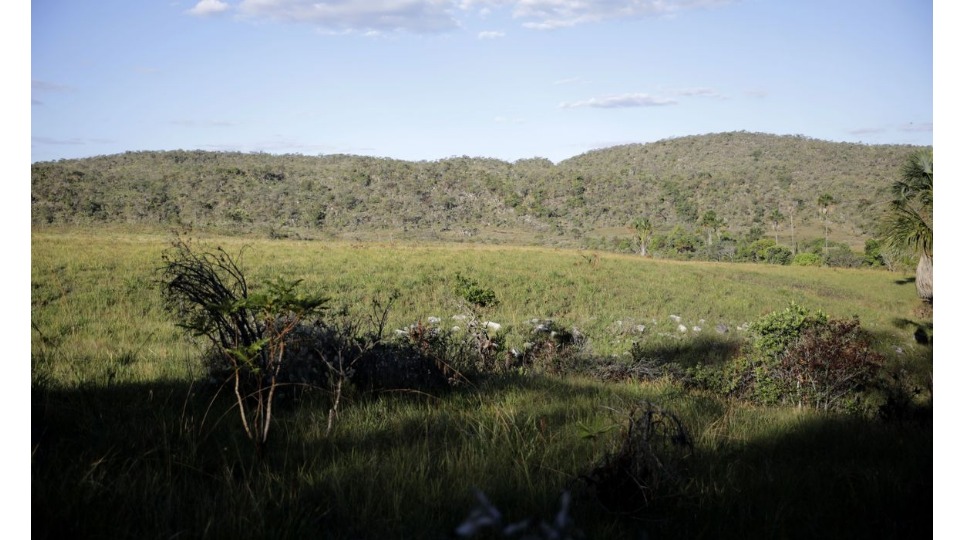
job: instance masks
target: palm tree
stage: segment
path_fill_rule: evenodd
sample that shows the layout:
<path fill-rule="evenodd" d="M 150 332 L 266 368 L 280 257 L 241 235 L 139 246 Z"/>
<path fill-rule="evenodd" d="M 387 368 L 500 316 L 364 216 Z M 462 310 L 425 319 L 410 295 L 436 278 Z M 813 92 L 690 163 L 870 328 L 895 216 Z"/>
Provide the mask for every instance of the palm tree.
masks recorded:
<path fill-rule="evenodd" d="M 919 256 L 915 282 L 918 294 L 923 301 L 932 304 L 933 298 L 933 219 L 933 158 L 931 148 L 918 151 L 911 155 L 901 169 L 901 178 L 892 185 L 892 198 L 881 226 L 881 236 L 894 251 L 902 254 L 908 252 Z"/>
<path fill-rule="evenodd" d="M 784 221 L 784 216 L 779 208 L 775 208 L 771 213 L 770 218 L 774 225 L 775 241 L 776 244 L 779 244 L 778 231 L 779 233 L 780 225 Z"/>
<path fill-rule="evenodd" d="M 644 217 L 635 219 L 632 225 L 636 232 L 640 246 L 640 250 L 641 256 L 647 256 L 647 243 L 649 240 L 653 231 L 652 224 L 648 218 Z"/>
<path fill-rule="evenodd" d="M 718 232 L 719 228 L 725 225 L 725 221 L 717 216 L 716 212 L 713 210 L 707 210 L 701 218 L 700 225 L 707 231 L 708 235 L 707 242 L 708 246 L 712 245 L 713 234 Z"/>
<path fill-rule="evenodd" d="M 798 248 L 796 240 L 794 218 L 798 211 L 803 208 L 805 203 L 803 199 L 797 198 L 793 198 L 787 208 L 790 221 L 791 237 L 791 248 L 792 254 L 796 255 L 798 251 Z"/>
<path fill-rule="evenodd" d="M 819 195 L 817 202 L 824 224 L 825 237 L 824 248 L 824 259 L 826 260 L 828 253 L 828 229 L 829 231 L 827 216 L 829 210 L 835 201 L 834 197 L 828 193 Z"/>

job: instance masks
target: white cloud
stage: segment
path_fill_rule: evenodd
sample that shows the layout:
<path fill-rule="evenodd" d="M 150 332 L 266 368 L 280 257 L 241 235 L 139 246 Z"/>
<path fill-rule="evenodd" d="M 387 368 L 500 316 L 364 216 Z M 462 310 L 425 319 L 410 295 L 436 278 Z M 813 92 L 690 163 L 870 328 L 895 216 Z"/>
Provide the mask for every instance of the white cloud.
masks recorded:
<path fill-rule="evenodd" d="M 416 33 L 436 33 L 454 30 L 462 27 L 455 17 L 469 13 L 485 18 L 494 10 L 507 10 L 527 28 L 540 29 L 558 28 L 611 19 L 624 19 L 674 15 L 685 10 L 722 5 L 737 0 L 604 0 L 596 1 L 574 0 L 239 0 L 235 7 L 238 12 L 249 18 L 313 24 L 326 31 L 343 32 L 379 32 L 406 31 Z M 195 15 L 208 15 L 223 12 L 234 7 L 223 0 L 200 0 L 188 13 Z"/>
<path fill-rule="evenodd" d="M 675 105 L 678 101 L 671 99 L 658 97 L 640 93 L 630 93 L 598 98 L 592 98 L 576 102 L 562 103 L 560 108 L 578 108 L 582 107 L 601 108 L 618 108 L 649 107 Z"/>
<path fill-rule="evenodd" d="M 312 24 L 328 30 L 371 32 L 388 32 L 401 30 L 417 33 L 434 33 L 457 29 L 459 25 L 452 15 L 454 4 L 449 0 L 381 0 L 375 1 L 341 0 L 316 1 L 312 0 L 242 0 L 237 8 L 246 17 Z"/>
<path fill-rule="evenodd" d="M 578 0 L 518 0 L 514 3 L 513 17 L 533 20 L 523 25 L 534 29 L 552 29 L 611 19 L 637 18 L 674 15 L 685 10 L 728 4 L 732 0 L 609 0 L 593 2 Z"/>
<path fill-rule="evenodd" d="M 227 3 L 220 0 L 200 0 L 194 7 L 186 12 L 192 15 L 201 16 L 210 15 L 223 12 L 229 9 L 230 6 Z"/>
<path fill-rule="evenodd" d="M 504 37 L 506 34 L 501 31 L 482 31 L 478 33 L 478 39 L 495 39 Z"/>
<path fill-rule="evenodd" d="M 681 96 L 704 97 L 720 97 L 720 94 L 715 89 L 709 88 L 691 88 L 687 89 L 682 89 L 677 91 L 676 94 Z"/>

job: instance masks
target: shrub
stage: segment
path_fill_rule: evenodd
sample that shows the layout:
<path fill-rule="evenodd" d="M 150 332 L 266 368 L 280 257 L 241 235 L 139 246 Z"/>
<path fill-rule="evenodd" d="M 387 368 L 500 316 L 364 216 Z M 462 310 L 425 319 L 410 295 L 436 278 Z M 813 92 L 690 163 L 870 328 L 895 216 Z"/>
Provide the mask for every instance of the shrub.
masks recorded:
<path fill-rule="evenodd" d="M 870 348 L 870 341 L 857 320 L 830 320 L 820 311 L 812 314 L 804 307 L 792 302 L 785 310 L 766 315 L 750 326 L 754 336 L 751 353 L 737 359 L 720 369 L 699 369 L 693 378 L 697 384 L 767 405 L 789 402 L 821 409 L 838 409 L 853 410 L 861 407 L 862 394 L 877 377 L 883 358 Z"/>
<path fill-rule="evenodd" d="M 528 335 L 522 351 L 516 354 L 521 365 L 536 372 L 548 373 L 561 376 L 567 373 L 582 371 L 581 363 L 587 342 L 586 337 L 576 328 L 568 329 L 550 320 L 541 321 L 534 319 L 530 321 L 533 326 Z"/>
<path fill-rule="evenodd" d="M 840 267 L 853 268 L 860 267 L 863 262 L 863 256 L 852 251 L 849 246 L 842 244 L 835 245 L 831 244 L 825 258 L 826 265 L 833 267 Z"/>
<path fill-rule="evenodd" d="M 389 386 L 396 388 L 404 387 L 396 383 L 402 383 L 408 388 L 422 389 L 441 386 L 443 384 L 457 384 L 465 379 L 464 371 L 473 370 L 483 363 L 477 356 L 468 339 L 464 336 L 457 336 L 436 326 L 419 321 L 398 332 L 398 347 L 393 351 L 394 359 L 387 355 L 379 355 L 375 365 L 371 365 L 371 375 L 382 379 L 384 374 L 393 371 L 399 372 L 391 378 L 394 382 Z"/>
<path fill-rule="evenodd" d="M 677 415 L 649 402 L 643 402 L 623 413 L 625 420 L 612 448 L 587 472 L 579 478 L 585 483 L 589 492 L 609 511 L 636 516 L 650 509 L 659 500 L 676 496 L 682 491 L 687 474 L 686 467 L 693 450 L 692 440 Z"/>
<path fill-rule="evenodd" d="M 793 259 L 792 264 L 799 266 L 822 266 L 823 260 L 821 256 L 814 253 L 805 252 L 803 253 L 798 253 Z"/>
<path fill-rule="evenodd" d="M 625 362 L 612 358 L 598 358 L 591 363 L 590 374 L 603 381 L 612 382 L 620 382 L 629 380 L 640 381 L 648 381 L 668 377 L 679 379 L 685 379 L 684 371 L 676 363 L 666 363 L 660 358 L 641 357 L 633 356 L 632 362 Z"/>
<path fill-rule="evenodd" d="M 458 272 L 455 276 L 456 283 L 455 288 L 456 294 L 472 305 L 480 307 L 494 306 L 499 303 L 495 293 L 490 289 L 481 287 L 477 281 L 463 276 Z"/>
<path fill-rule="evenodd" d="M 167 308 L 179 317 L 181 326 L 192 331 L 195 335 L 207 337 L 216 349 L 216 355 L 229 363 L 238 410 L 244 431 L 260 453 L 265 448 L 272 420 L 273 404 L 288 340 L 305 321 L 321 314 L 328 299 L 317 295 L 303 295 L 298 291 L 299 281 L 269 280 L 261 291 L 251 292 L 243 272 L 235 259 L 219 247 L 215 252 L 195 252 L 189 243 L 178 237 L 170 250 L 163 254 L 162 281 Z"/>
<path fill-rule="evenodd" d="M 871 349 L 869 340 L 861 328 L 858 319 L 848 320 L 836 320 L 806 328 L 800 338 L 786 350 L 780 363 L 777 375 L 787 383 L 793 400 L 801 405 L 808 405 L 820 409 L 852 408 L 857 404 L 851 396 L 864 388 L 875 379 L 883 363 L 883 357 Z"/>
<path fill-rule="evenodd" d="M 828 318 L 821 310 L 811 315 L 808 309 L 792 301 L 787 308 L 779 312 L 773 312 L 764 316 L 749 326 L 754 336 L 754 348 L 762 357 L 770 359 L 778 359 L 790 345 L 797 341 L 806 329 L 825 324 Z"/>
<path fill-rule="evenodd" d="M 824 324 L 828 318 L 821 311 L 811 316 L 808 309 L 792 302 L 784 311 L 769 313 L 749 326 L 753 336 L 752 351 L 748 356 L 739 358 L 724 369 L 723 388 L 729 394 L 738 395 L 763 404 L 775 404 L 782 401 L 787 390 L 784 380 L 778 376 L 779 371 L 778 367 L 783 354 L 797 341 L 806 329 Z"/>

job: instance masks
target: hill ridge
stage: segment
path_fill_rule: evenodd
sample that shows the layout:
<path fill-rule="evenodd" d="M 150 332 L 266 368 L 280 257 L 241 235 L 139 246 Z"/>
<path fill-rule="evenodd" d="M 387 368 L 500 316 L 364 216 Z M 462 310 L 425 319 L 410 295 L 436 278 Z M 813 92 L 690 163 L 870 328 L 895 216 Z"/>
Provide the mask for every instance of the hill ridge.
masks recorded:
<path fill-rule="evenodd" d="M 825 141 L 798 135 L 774 135 L 741 131 L 677 137 L 649 143 L 627 144 L 592 150 L 555 164 L 544 158 L 527 158 L 509 162 L 494 158 L 456 156 L 433 161 L 413 161 L 345 154 L 313 156 L 190 150 L 144 151 L 31 164 L 31 210 L 33 225 L 119 223 L 146 226 L 188 225 L 230 232 L 309 238 L 394 235 L 401 238 L 522 243 L 590 247 L 602 238 L 631 235 L 629 224 L 638 217 L 649 217 L 659 232 L 680 226 L 693 231 L 704 214 L 712 210 L 734 235 L 755 229 L 774 237 L 778 232 L 769 218 L 775 209 L 793 214 L 799 233 L 811 238 L 823 230 L 815 200 L 826 192 L 837 200 L 829 216 L 837 238 L 860 244 L 870 236 L 885 194 L 907 156 L 921 147 L 906 145 L 874 145 Z"/>

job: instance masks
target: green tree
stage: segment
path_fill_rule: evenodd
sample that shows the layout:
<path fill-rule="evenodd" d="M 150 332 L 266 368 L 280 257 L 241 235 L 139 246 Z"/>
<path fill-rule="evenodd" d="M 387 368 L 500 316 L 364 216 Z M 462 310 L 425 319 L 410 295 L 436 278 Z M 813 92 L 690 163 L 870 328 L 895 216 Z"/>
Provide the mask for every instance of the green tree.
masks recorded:
<path fill-rule="evenodd" d="M 713 242 L 713 236 L 719 229 L 725 225 L 725 221 L 717 216 L 715 210 L 707 210 L 701 218 L 700 222 L 700 226 L 707 231 L 708 235 L 707 241 L 707 245 L 711 246 Z"/>
<path fill-rule="evenodd" d="M 773 223 L 773 227 L 775 235 L 775 243 L 779 244 L 779 240 L 778 236 L 780 225 L 783 221 L 785 216 L 782 213 L 779 208 L 775 208 L 770 214 L 770 218 Z"/>
<path fill-rule="evenodd" d="M 918 295 L 923 301 L 932 304 L 933 298 L 933 219 L 933 162 L 932 149 L 919 150 L 911 155 L 901 169 L 900 179 L 896 181 L 892 187 L 892 198 L 881 225 L 881 238 L 897 253 L 911 253 L 919 257 L 916 273 L 916 286 Z"/>
<path fill-rule="evenodd" d="M 824 257 L 826 257 L 829 249 L 828 240 L 828 233 L 829 229 L 828 214 L 835 201 L 834 197 L 830 193 L 820 194 L 817 200 L 817 204 L 820 210 L 821 218 L 824 224 Z"/>
<path fill-rule="evenodd" d="M 641 256 L 647 256 L 647 245 L 651 237 L 653 230 L 651 221 L 647 217 L 642 217 L 634 220 L 632 224 L 633 229 L 636 231 L 637 237 L 640 247 Z"/>
<path fill-rule="evenodd" d="M 805 201 L 800 198 L 793 198 L 787 207 L 788 214 L 790 222 L 791 240 L 791 251 L 795 256 L 798 252 L 798 248 L 795 231 L 795 215 L 805 206 Z"/>

